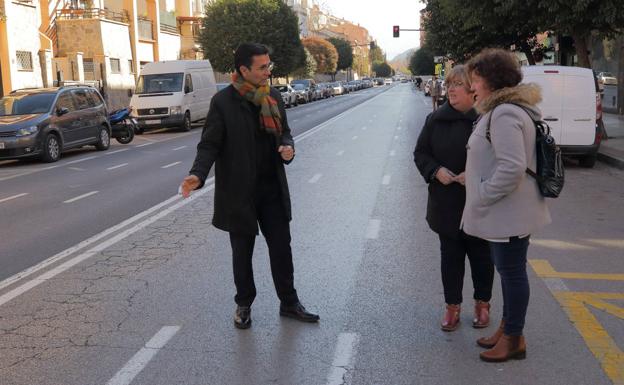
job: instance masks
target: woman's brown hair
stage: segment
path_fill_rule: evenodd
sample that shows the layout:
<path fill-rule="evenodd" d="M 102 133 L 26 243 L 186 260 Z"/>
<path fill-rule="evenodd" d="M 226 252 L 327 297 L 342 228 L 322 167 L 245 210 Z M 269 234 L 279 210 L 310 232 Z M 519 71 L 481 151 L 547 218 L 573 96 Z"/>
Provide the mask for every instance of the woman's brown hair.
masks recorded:
<path fill-rule="evenodd" d="M 483 50 L 469 61 L 467 65 L 469 74 L 474 73 L 483 78 L 492 90 L 496 90 L 507 87 L 513 87 L 519 84 L 522 80 L 522 73 L 519 62 L 514 54 L 507 50 L 496 48 L 488 48 Z"/>

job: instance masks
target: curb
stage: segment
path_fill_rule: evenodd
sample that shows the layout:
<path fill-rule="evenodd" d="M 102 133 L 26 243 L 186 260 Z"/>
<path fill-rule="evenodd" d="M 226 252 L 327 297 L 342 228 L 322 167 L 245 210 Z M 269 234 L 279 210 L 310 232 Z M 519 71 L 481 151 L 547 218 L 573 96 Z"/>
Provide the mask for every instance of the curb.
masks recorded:
<path fill-rule="evenodd" d="M 615 156 L 601 152 L 598 152 L 597 157 L 598 160 L 602 162 L 611 166 L 613 166 L 619 169 L 624 169 L 624 159 L 619 158 Z"/>

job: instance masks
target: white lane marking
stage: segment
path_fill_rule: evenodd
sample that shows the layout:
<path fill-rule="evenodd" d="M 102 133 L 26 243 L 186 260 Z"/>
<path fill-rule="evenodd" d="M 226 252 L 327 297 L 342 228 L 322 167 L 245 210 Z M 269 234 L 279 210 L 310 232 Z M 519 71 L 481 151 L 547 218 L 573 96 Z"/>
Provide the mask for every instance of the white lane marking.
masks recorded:
<path fill-rule="evenodd" d="M 28 193 L 22 193 L 12 196 L 6 198 L 0 199 L 0 203 L 1 203 L 15 199 L 28 195 L 30 194 Z"/>
<path fill-rule="evenodd" d="M 92 157 L 88 157 L 72 161 L 68 162 L 65 163 L 65 165 L 73 164 L 89 160 L 95 159 L 97 157 L 95 156 L 90 156 Z"/>
<path fill-rule="evenodd" d="M 314 175 L 308 182 L 312 184 L 317 182 L 322 176 L 322 174 L 318 173 Z"/>
<path fill-rule="evenodd" d="M 327 385 L 341 385 L 345 384 L 345 376 L 350 369 L 353 369 L 353 359 L 359 338 L 358 334 L 354 333 L 341 333 L 338 337 L 338 339 L 330 372 L 327 379 Z"/>
<path fill-rule="evenodd" d="M 110 151 L 110 152 L 108 151 L 104 154 L 106 155 L 110 155 L 126 151 L 128 151 L 128 148 L 123 148 L 125 149 L 114 150 L 116 151 Z"/>
<path fill-rule="evenodd" d="M 85 171 L 85 169 L 84 168 L 74 167 L 68 167 L 69 170 L 78 171 Z"/>
<path fill-rule="evenodd" d="M 397 130 L 399 130 L 399 131 L 403 128 L 399 126 L 398 128 L 397 126 Z"/>
<path fill-rule="evenodd" d="M 366 234 L 366 238 L 369 239 L 377 239 L 379 234 L 381 222 L 381 220 L 377 219 L 370 219 L 369 222 Z"/>
<path fill-rule="evenodd" d="M 343 155 L 345 151 L 343 150 L 342 150 L 338 152 L 337 155 L 338 156 L 342 156 Z"/>
<path fill-rule="evenodd" d="M 391 177 L 391 175 L 384 175 L 382 182 L 383 185 L 389 185 Z"/>
<path fill-rule="evenodd" d="M 149 142 L 139 145 L 135 146 L 135 148 L 138 148 L 148 146 L 153 144 L 156 142 Z"/>
<path fill-rule="evenodd" d="M 399 139 L 399 136 L 397 135 L 395 136 L 394 137 L 395 140 Z"/>
<path fill-rule="evenodd" d="M 84 194 L 68 200 L 62 202 L 65 203 L 72 203 L 81 199 L 97 194 L 100 191 L 91 191 L 91 192 Z"/>
<path fill-rule="evenodd" d="M 68 256 L 112 234 L 136 221 L 157 211 L 175 201 L 179 199 L 179 194 L 172 197 L 132 217 L 85 240 L 39 263 L 0 282 L 0 290 L 15 283 L 16 282 L 27 277 Z M 195 193 L 190 199 L 195 199 L 193 196 L 206 194 L 203 189 Z M 206 181 L 206 186 L 214 182 L 214 176 Z M 207 187 L 209 192 L 212 187 Z M 0 305 L 2 305 L 1 300 Z"/>
<path fill-rule="evenodd" d="M 75 265 L 90 258 L 103 250 L 133 234 L 162 218 L 181 207 L 191 202 L 201 196 L 214 189 L 214 183 L 193 194 L 188 198 L 183 199 L 177 194 L 165 202 L 169 203 L 179 199 L 177 203 L 161 211 L 157 214 L 142 221 L 125 230 L 84 252 L 79 255 L 68 260 L 35 278 L 30 280 L 0 296 L 0 306 L 48 280 L 69 269 Z M 0 288 L 4 287 L 24 277 L 20 272 L 21 276 L 16 278 L 9 278 L 10 282 L 5 281 L 0 284 Z M 146 215 L 164 206 L 164 202 L 146 211 Z M 141 216 L 138 215 L 130 219 L 134 219 Z M 28 275 L 32 274 L 35 271 L 30 271 Z M 124 224 L 131 223 L 125 220 Z M 52 263 L 46 260 L 47 264 Z M 38 267 L 37 270 L 41 269 L 43 267 Z"/>
<path fill-rule="evenodd" d="M 389 155 L 392 157 L 395 156 L 396 153 L 395 150 L 391 150 Z"/>
<path fill-rule="evenodd" d="M 160 168 L 164 169 L 177 165 L 183 162 L 179 161 L 176 161 L 178 162 L 171 163 L 163 166 Z"/>
<path fill-rule="evenodd" d="M 358 136 L 354 136 L 353 135 L 352 140 L 357 140 L 358 138 Z"/>
<path fill-rule="evenodd" d="M 123 163 L 121 164 L 107 168 L 107 170 L 112 170 L 123 167 L 128 165 L 128 163 Z"/>
<path fill-rule="evenodd" d="M 165 326 L 148 341 L 143 348 L 138 351 L 127 363 L 123 368 L 119 370 L 115 376 L 111 380 L 107 382 L 107 385 L 129 385 L 135 377 L 141 372 L 154 357 L 167 343 L 180 329 L 180 326 Z"/>
<path fill-rule="evenodd" d="M 187 148 L 186 144 L 185 146 L 175 147 L 177 148 L 172 149 L 172 151 L 177 151 L 182 149 Z"/>
<path fill-rule="evenodd" d="M 361 130 L 365 130 L 368 128 L 365 126 L 361 128 L 363 129 Z"/>

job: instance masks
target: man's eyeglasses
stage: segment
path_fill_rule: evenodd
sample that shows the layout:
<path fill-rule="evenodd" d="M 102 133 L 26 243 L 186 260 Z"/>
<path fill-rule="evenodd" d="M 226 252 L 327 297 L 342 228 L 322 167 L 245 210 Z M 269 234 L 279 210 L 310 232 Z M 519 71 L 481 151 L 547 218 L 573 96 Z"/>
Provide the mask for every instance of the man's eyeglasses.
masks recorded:
<path fill-rule="evenodd" d="M 270 62 L 266 64 L 259 67 L 259 70 L 263 72 L 265 71 L 269 71 L 269 72 L 273 70 L 274 66 L 274 62 Z"/>

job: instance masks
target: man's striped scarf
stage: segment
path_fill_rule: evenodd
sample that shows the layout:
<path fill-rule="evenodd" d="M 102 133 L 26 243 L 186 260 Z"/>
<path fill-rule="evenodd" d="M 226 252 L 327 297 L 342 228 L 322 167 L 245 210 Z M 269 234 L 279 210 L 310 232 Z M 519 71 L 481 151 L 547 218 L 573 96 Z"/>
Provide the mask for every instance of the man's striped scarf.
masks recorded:
<path fill-rule="evenodd" d="M 232 84 L 239 93 L 244 98 L 255 105 L 260 107 L 260 127 L 268 133 L 272 134 L 278 137 L 282 135 L 282 123 L 277 101 L 270 96 L 270 87 L 268 84 L 263 86 L 256 86 L 247 81 L 237 73 L 232 74 Z"/>

